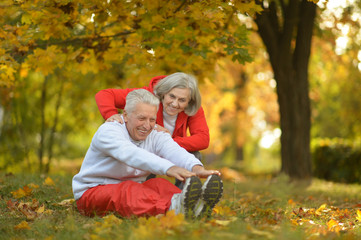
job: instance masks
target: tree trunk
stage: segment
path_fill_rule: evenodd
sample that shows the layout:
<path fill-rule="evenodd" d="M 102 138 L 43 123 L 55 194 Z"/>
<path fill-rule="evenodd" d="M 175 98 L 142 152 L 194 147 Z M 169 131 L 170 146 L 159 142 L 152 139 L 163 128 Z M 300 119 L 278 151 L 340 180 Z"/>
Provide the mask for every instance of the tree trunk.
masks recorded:
<path fill-rule="evenodd" d="M 45 167 L 45 173 L 49 173 L 50 169 L 50 167 L 53 155 L 53 151 L 54 139 L 59 118 L 59 112 L 62 101 L 63 92 L 64 86 L 64 81 L 62 80 L 60 80 L 60 88 L 57 99 L 55 109 L 55 115 L 52 128 L 50 134 L 48 148 L 48 161 Z"/>
<path fill-rule="evenodd" d="M 39 172 L 43 172 L 44 167 L 43 162 L 44 153 L 45 149 L 45 133 L 46 129 L 45 116 L 45 112 L 47 93 L 47 87 L 48 77 L 45 77 L 44 81 L 42 86 L 40 107 L 41 115 L 41 123 L 40 140 L 38 152 L 39 168 Z"/>
<path fill-rule="evenodd" d="M 257 15 L 255 21 L 258 27 L 258 31 L 267 49 L 277 85 L 277 90 L 280 113 L 280 126 L 282 131 L 281 140 L 281 150 L 282 166 L 281 170 L 293 178 L 311 178 L 310 138 L 310 103 L 308 93 L 308 65 L 310 54 L 313 25 L 316 13 L 316 5 L 306 0 L 289 0 L 287 6 L 282 0 L 280 6 L 277 6 L 276 2 L 271 2 L 261 15 Z M 283 16 L 283 20 L 279 22 L 279 16 Z M 281 14 L 277 11 L 283 11 Z"/>

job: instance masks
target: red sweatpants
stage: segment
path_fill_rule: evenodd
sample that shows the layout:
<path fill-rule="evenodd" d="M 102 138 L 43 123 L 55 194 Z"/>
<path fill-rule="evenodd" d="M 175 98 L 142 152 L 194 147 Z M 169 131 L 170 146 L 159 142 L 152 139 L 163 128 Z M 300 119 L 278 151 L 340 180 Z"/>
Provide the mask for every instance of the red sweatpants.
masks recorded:
<path fill-rule="evenodd" d="M 159 214 L 164 214 L 169 209 L 172 197 L 175 193 L 179 193 L 182 191 L 167 180 L 162 178 L 153 178 L 142 183 L 138 183 L 133 181 L 127 181 L 116 184 L 101 185 L 88 189 L 77 202 L 77 205 L 79 212 L 87 216 L 95 216 L 93 215 L 103 216 L 110 212 L 116 212 L 124 217 L 139 216 L 153 216 Z"/>

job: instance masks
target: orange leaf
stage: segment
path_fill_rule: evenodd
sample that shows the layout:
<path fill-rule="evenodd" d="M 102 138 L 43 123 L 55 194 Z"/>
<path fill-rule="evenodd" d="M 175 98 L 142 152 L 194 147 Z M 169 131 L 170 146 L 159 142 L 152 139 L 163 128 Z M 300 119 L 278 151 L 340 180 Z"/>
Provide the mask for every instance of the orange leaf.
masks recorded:
<path fill-rule="evenodd" d="M 23 197 L 28 196 L 31 194 L 32 190 L 30 187 L 26 186 L 22 187 L 24 188 L 20 188 L 16 191 L 10 193 L 12 194 L 14 198 L 18 199 Z"/>
<path fill-rule="evenodd" d="M 18 201 L 17 203 L 17 201 L 15 202 L 11 200 L 8 200 L 7 203 L 7 207 L 11 210 L 16 210 L 17 208 Z"/>

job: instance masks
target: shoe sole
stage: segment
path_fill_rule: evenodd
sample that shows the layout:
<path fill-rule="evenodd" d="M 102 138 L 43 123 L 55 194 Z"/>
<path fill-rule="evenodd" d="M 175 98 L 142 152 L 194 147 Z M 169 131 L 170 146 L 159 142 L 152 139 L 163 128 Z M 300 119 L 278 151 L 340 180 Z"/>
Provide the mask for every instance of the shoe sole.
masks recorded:
<path fill-rule="evenodd" d="M 187 191 L 185 192 L 184 203 L 184 209 L 185 215 L 188 219 L 189 218 L 194 216 L 194 212 L 193 210 L 197 202 L 202 195 L 202 183 L 198 177 L 195 176 L 191 176 L 193 177 L 187 179 L 184 185 L 183 191 Z"/>
<path fill-rule="evenodd" d="M 218 203 L 221 198 L 223 194 L 223 183 L 221 179 L 218 175 L 212 175 L 207 178 L 207 179 L 202 188 L 202 198 L 204 202 L 204 206 L 199 216 L 202 217 L 210 217 L 213 209 L 217 203 Z"/>

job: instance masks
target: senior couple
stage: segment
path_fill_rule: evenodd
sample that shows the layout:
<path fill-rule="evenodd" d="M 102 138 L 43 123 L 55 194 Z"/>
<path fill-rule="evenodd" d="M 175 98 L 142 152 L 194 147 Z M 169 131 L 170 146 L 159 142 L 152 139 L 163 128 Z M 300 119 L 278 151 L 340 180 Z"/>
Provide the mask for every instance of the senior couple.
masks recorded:
<path fill-rule="evenodd" d="M 141 89 L 109 89 L 100 91 L 96 96 L 96 100 L 101 113 L 107 121 L 99 127 L 93 138 L 82 164 L 80 171 L 73 178 L 73 191 L 79 212 L 88 216 L 98 215 L 103 216 L 108 213 L 114 212 L 123 217 L 140 216 L 152 216 L 165 213 L 173 209 L 176 214 L 184 214 L 188 217 L 210 217 L 213 208 L 221 198 L 223 190 L 223 184 L 220 178 L 220 172 L 216 170 L 206 170 L 203 165 L 197 157 L 197 152 L 209 146 L 209 132 L 200 103 L 200 96 L 196 81 L 192 76 L 182 73 L 176 73 L 171 75 L 153 78 L 149 87 Z M 150 174 L 171 176 L 183 183 L 183 187 L 177 187 L 164 178 L 158 177 L 149 178 Z M 117 113 L 117 108 L 124 109 L 122 116 Z M 186 136 L 188 128 L 191 136 Z M 203 184 L 200 178 L 206 178 Z"/>

